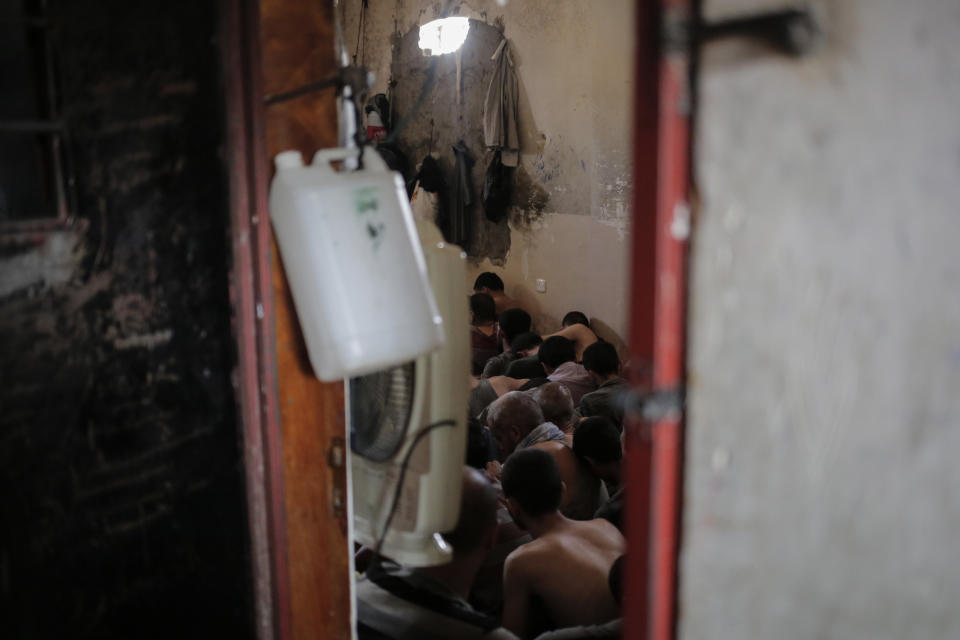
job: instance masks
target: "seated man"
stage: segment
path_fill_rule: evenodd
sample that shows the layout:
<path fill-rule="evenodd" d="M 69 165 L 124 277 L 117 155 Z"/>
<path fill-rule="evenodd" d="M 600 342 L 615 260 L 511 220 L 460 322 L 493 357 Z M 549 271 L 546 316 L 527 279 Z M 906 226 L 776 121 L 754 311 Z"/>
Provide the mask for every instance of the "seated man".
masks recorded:
<path fill-rule="evenodd" d="M 596 389 L 596 383 L 591 375 L 579 364 L 574 361 L 575 357 L 574 345 L 569 339 L 559 336 L 555 336 L 546 339 L 539 349 L 538 356 L 549 381 L 562 383 L 570 392 L 575 406 L 579 404 L 582 396 Z"/>
<path fill-rule="evenodd" d="M 621 477 L 622 446 L 620 433 L 612 422 L 603 417 L 596 416 L 583 419 L 575 428 L 573 440 L 573 450 L 581 460 L 585 461 L 599 478 L 605 482 L 609 491 L 614 493 L 609 500 L 597 510 L 594 517 L 606 519 L 622 531 L 622 514 L 624 499 Z"/>
<path fill-rule="evenodd" d="M 562 512 L 568 517 L 576 519 L 590 519 L 606 498 L 606 493 L 598 477 L 593 474 L 584 462 L 580 461 L 566 443 L 565 434 L 553 424 L 545 421 L 540 407 L 531 396 L 523 392 L 511 391 L 501 396 L 488 407 L 487 424 L 498 446 L 500 461 L 505 461 L 513 452 L 530 447 L 544 450 L 554 458 L 568 489 L 560 506 Z"/>
<path fill-rule="evenodd" d="M 357 629 L 359 640 L 418 640 L 429 638 L 515 639 L 514 635 L 499 627 L 496 620 L 474 610 L 466 600 L 475 577 L 496 537 L 497 529 L 497 492 L 493 485 L 475 469 L 464 468 L 460 515 L 455 530 L 442 535 L 453 548 L 453 559 L 449 564 L 408 570 L 385 559 L 376 560 L 357 584 Z"/>
<path fill-rule="evenodd" d="M 493 299 L 487 294 L 479 293 L 470 296 L 471 325 L 471 360 L 472 374 L 476 376 L 480 375 L 484 368 L 488 359 L 499 354 L 501 347 L 501 339 Z"/>
<path fill-rule="evenodd" d="M 581 312 L 577 311 L 573 311 L 566 314 L 561 322 L 562 330 L 544 337 L 545 339 L 554 336 L 561 336 L 574 341 L 576 357 L 575 358 L 577 362 L 581 361 L 584 350 L 590 345 L 598 341 L 598 338 L 590 326 L 588 318 Z"/>
<path fill-rule="evenodd" d="M 566 518 L 558 510 L 565 488 L 554 459 L 544 452 L 528 448 L 512 455 L 503 468 L 502 485 L 508 508 L 515 522 L 529 532 L 534 540 L 518 548 L 507 557 L 504 573 L 504 603 L 503 626 L 522 637 L 529 638 L 544 629 L 601 624 L 619 617 L 620 611 L 608 583 L 611 566 L 625 551 L 624 537 L 606 520 L 574 521 Z"/>
<path fill-rule="evenodd" d="M 574 408 L 572 397 L 568 389 L 558 382 L 550 382 L 532 390 L 532 395 L 541 408 L 545 419 L 560 428 L 567 436 L 568 444 L 572 444 L 572 435 L 574 427 L 580 418 Z"/>
<path fill-rule="evenodd" d="M 517 358 L 507 368 L 506 375 L 515 378 L 529 378 L 546 377 L 538 357 L 538 352 L 543 340 L 536 332 L 524 332 L 511 341 L 511 350 L 515 353 Z"/>
<path fill-rule="evenodd" d="M 579 412 L 583 417 L 602 416 L 610 420 L 621 432 L 626 401 L 629 388 L 625 380 L 620 377 L 620 364 L 619 357 L 613 345 L 605 342 L 598 342 L 587 347 L 583 354 L 582 365 L 598 385 L 597 390 L 586 394 L 581 398 Z"/>
<path fill-rule="evenodd" d="M 489 359 L 482 372 L 482 379 L 506 374 L 508 366 L 519 357 L 511 348 L 512 341 L 519 336 L 530 331 L 531 323 L 531 316 L 525 311 L 518 308 L 511 308 L 498 315 L 498 322 L 500 333 L 502 353 Z"/>
<path fill-rule="evenodd" d="M 526 378 L 512 378 L 508 376 L 494 376 L 489 378 L 477 380 L 476 378 L 471 378 L 471 389 L 468 401 L 468 415 L 476 417 L 483 415 L 486 408 L 499 397 L 510 391 L 522 389 L 530 380 Z"/>
<path fill-rule="evenodd" d="M 501 278 L 493 272 L 483 272 L 475 280 L 473 288 L 476 293 L 485 293 L 490 295 L 494 300 L 496 307 L 496 313 L 499 314 L 508 309 L 520 307 L 519 303 L 514 299 L 506 295 L 504 291 L 504 284 Z"/>

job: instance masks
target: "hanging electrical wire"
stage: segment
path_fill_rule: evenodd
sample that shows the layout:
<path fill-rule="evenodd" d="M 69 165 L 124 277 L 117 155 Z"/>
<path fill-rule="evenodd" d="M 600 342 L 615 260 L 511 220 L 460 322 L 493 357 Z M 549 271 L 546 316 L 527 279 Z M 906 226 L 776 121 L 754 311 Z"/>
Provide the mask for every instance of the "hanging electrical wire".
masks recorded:
<path fill-rule="evenodd" d="M 353 63 L 356 67 L 358 63 L 358 52 L 365 50 L 365 15 L 368 4 L 368 0 L 362 0 L 360 10 L 355 48 L 353 56 Z M 363 66 L 364 61 L 361 55 L 360 62 L 360 66 Z"/>

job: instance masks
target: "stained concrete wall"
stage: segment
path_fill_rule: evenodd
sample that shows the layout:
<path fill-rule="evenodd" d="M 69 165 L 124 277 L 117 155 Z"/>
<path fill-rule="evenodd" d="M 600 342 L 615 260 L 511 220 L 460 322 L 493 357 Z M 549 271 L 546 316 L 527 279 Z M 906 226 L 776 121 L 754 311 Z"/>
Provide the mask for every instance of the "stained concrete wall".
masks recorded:
<path fill-rule="evenodd" d="M 438 2 L 411 0 L 393 3 L 370 2 L 360 29 L 360 0 L 341 0 L 339 8 L 348 51 L 378 75 L 374 91 L 387 91 L 395 48 L 406 34 L 448 9 L 450 14 L 470 17 L 502 28 L 511 45 L 520 82 L 521 167 L 517 201 L 510 214 L 508 226 L 494 229 L 479 219 L 476 227 L 483 236 L 475 239 L 470 284 L 478 272 L 491 269 L 504 277 L 507 293 L 524 301 L 544 331 L 556 329 L 563 314 L 575 307 L 600 321 L 605 334 L 614 340 L 626 334 L 626 286 L 631 188 L 631 135 L 633 3 L 628 0 L 577 1 L 513 0 L 502 7 L 494 0 L 475 0 L 471 2 Z M 437 119 L 456 112 L 455 105 L 434 103 L 427 105 Z M 464 74 L 465 91 L 471 90 L 470 83 L 482 81 L 481 74 Z M 547 293 L 534 293 L 537 278 L 547 280 Z M 483 158 L 483 149 L 476 148 L 473 156 Z M 487 86 L 473 87 L 483 96 Z M 421 129 L 421 139 L 430 133 Z"/>
<path fill-rule="evenodd" d="M 960 4 L 954 1 L 840 0 L 815 4 L 827 32 L 823 50 L 806 60 L 794 61 L 735 46 L 707 46 L 701 76 L 696 168 L 704 204 L 694 234 L 689 366 L 690 387 L 679 636 L 686 640 L 706 638 L 914 638 L 960 638 L 960 559 L 955 536 L 960 527 L 960 428 L 960 214 Z M 715 17 L 774 3 L 706 1 L 706 12 Z"/>

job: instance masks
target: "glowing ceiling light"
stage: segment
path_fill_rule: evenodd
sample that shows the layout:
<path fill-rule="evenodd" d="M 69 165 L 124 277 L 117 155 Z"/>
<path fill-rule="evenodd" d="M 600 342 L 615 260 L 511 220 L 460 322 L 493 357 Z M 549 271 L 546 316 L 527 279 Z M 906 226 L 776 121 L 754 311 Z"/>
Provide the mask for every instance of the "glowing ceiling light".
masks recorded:
<path fill-rule="evenodd" d="M 440 55 L 454 52 L 460 48 L 465 41 L 469 28 L 469 20 L 465 17 L 453 17 L 434 20 L 421 26 L 419 33 L 419 47 L 430 55 Z"/>

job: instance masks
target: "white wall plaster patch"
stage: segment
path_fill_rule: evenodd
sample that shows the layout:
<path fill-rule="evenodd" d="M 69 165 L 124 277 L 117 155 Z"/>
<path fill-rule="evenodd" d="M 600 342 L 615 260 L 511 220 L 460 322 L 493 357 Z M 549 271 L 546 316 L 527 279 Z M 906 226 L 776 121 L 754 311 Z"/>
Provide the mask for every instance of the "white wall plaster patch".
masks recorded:
<path fill-rule="evenodd" d="M 678 202 L 674 207 L 670 230 L 674 239 L 681 242 L 687 240 L 690 234 L 691 225 L 690 220 L 690 210 L 689 205 L 685 202 Z"/>
<path fill-rule="evenodd" d="M 173 329 L 167 329 L 149 333 L 116 338 L 113 342 L 114 347 L 118 350 L 125 350 L 137 348 L 141 348 L 152 349 L 170 342 L 173 336 Z"/>

